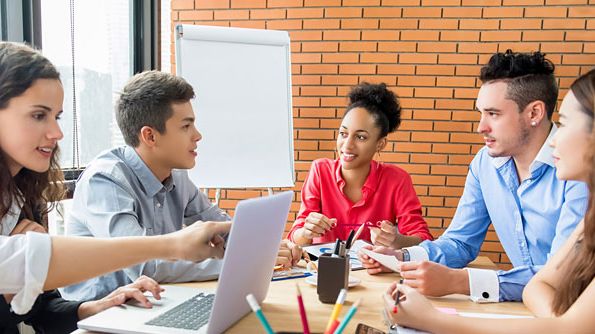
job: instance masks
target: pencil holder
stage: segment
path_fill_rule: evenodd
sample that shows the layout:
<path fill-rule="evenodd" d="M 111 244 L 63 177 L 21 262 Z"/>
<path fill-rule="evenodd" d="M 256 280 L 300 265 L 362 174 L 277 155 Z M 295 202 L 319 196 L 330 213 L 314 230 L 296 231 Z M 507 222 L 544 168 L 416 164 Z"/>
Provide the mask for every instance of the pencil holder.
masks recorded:
<path fill-rule="evenodd" d="M 320 301 L 324 303 L 335 303 L 341 289 L 347 289 L 349 280 L 349 257 L 332 256 L 331 254 L 324 254 L 319 257 L 317 281 L 317 291 Z"/>

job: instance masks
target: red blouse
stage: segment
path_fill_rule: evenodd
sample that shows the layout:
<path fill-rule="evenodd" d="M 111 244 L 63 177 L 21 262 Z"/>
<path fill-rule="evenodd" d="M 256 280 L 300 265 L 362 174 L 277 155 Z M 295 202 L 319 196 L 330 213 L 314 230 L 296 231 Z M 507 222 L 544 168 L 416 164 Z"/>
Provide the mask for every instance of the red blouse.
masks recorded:
<path fill-rule="evenodd" d="M 302 202 L 298 216 L 288 235 L 292 241 L 294 231 L 304 226 L 305 218 L 312 212 L 320 213 L 329 218 L 337 218 L 337 226 L 320 237 L 313 239 L 313 243 L 333 242 L 338 238 L 345 240 L 352 229 L 357 229 L 360 225 L 369 221 L 373 223 L 384 220 L 398 223 L 398 229 L 401 234 L 411 236 L 417 236 L 424 240 L 433 240 L 428 227 L 421 214 L 421 205 L 413 186 L 411 178 L 407 172 L 393 165 L 380 163 L 372 160 L 369 174 L 362 189 L 362 199 L 355 204 L 343 194 L 345 182 L 341 174 L 341 164 L 339 160 L 319 159 L 313 162 L 311 169 L 304 183 L 301 193 Z M 360 238 L 370 242 L 370 233 L 368 228 L 364 228 Z"/>

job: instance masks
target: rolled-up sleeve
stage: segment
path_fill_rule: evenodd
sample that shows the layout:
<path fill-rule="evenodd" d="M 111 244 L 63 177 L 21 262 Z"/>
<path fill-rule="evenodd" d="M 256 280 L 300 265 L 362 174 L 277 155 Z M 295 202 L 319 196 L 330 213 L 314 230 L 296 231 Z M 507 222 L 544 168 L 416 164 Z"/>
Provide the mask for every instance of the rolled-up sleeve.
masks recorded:
<path fill-rule="evenodd" d="M 11 302 L 11 307 L 15 314 L 25 314 L 30 310 L 38 296 L 43 293 L 43 288 L 48 272 L 51 253 L 51 240 L 50 235 L 32 232 L 29 232 L 25 235 L 9 236 L 0 236 L 0 294 L 15 294 Z"/>

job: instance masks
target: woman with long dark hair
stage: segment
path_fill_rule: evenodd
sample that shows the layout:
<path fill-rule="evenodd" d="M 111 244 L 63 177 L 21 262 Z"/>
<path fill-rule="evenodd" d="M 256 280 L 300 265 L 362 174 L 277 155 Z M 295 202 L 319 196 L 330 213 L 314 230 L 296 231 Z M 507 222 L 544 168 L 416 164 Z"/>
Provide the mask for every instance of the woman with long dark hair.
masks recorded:
<path fill-rule="evenodd" d="M 110 306 L 121 304 L 129 298 L 135 298 L 144 306 L 151 307 L 142 291 L 151 291 L 157 299 L 161 288 L 154 280 L 144 277 L 98 301 L 78 302 L 63 300 L 55 288 L 74 283 L 130 265 L 157 258 L 199 261 L 211 257 L 222 257 L 224 240 L 219 234 L 229 231 L 229 223 L 197 224 L 181 231 L 163 236 L 118 238 L 106 240 L 88 238 L 52 237 L 46 234 L 42 221 L 49 205 L 63 198 L 62 174 L 58 165 L 58 141 L 63 137 L 58 121 L 61 113 L 64 93 L 56 68 L 38 52 L 26 46 L 13 43 L 0 43 L 0 333 L 18 333 L 17 324 L 23 322 L 31 324 L 38 333 L 64 333 L 74 331 L 78 320 L 96 313 Z"/>

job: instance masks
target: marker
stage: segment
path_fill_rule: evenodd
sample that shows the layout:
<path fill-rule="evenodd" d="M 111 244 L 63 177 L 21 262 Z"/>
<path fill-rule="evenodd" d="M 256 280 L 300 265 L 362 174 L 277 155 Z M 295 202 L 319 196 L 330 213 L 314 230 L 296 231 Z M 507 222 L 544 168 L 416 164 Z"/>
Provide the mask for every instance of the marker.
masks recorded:
<path fill-rule="evenodd" d="M 253 311 L 254 312 L 264 328 L 267 334 L 275 334 L 267 320 L 264 315 L 256 299 L 252 294 L 247 294 L 246 299 Z"/>
<path fill-rule="evenodd" d="M 303 301 L 301 293 L 299 286 L 296 281 L 297 296 L 300 315 L 302 323 L 303 331 L 304 334 L 310 334 L 310 332 L 307 318 Z"/>
<path fill-rule="evenodd" d="M 325 332 L 329 331 L 329 330 L 333 324 L 333 322 L 337 319 L 340 312 L 343 304 L 346 298 L 347 289 L 342 289 L 341 290 L 337 298 L 335 305 L 328 323 Z"/>
<path fill-rule="evenodd" d="M 352 305 L 345 317 L 340 324 L 334 333 L 335 334 L 341 334 L 345 328 L 356 312 L 360 303 L 361 303 L 361 298 L 360 298 Z"/>

